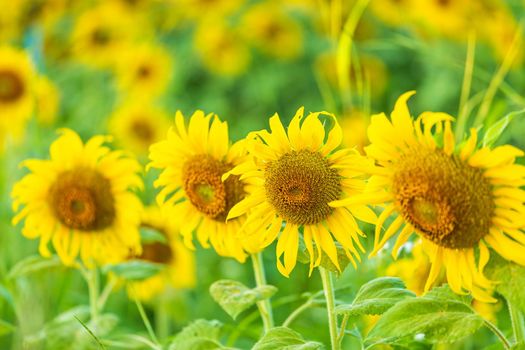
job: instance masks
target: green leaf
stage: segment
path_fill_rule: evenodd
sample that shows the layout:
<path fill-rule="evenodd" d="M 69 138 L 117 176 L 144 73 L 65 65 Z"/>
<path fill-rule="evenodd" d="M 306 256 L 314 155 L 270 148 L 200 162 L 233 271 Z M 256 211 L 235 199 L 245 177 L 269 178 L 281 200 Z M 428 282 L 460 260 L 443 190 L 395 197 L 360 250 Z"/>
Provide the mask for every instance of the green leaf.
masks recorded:
<path fill-rule="evenodd" d="M 400 301 L 409 298 L 416 297 L 412 291 L 407 290 L 405 285 L 401 279 L 393 277 L 380 277 L 365 284 L 360 288 L 352 304 L 343 304 L 336 307 L 336 312 L 340 314 L 347 314 L 350 316 L 356 316 L 365 314 L 370 315 L 377 315 L 383 313 Z"/>
<path fill-rule="evenodd" d="M 12 324 L 6 321 L 0 319 L 0 336 L 3 336 L 12 332 L 17 328 Z"/>
<path fill-rule="evenodd" d="M 233 350 L 235 349 L 222 346 L 219 341 L 220 331 L 222 326 L 221 322 L 214 320 L 210 321 L 202 319 L 198 319 L 186 327 L 179 333 L 175 337 L 169 347 L 169 350 Z"/>
<path fill-rule="evenodd" d="M 323 344 L 311 341 L 306 341 L 298 332 L 286 327 L 277 327 L 269 330 L 254 346 L 251 350 L 273 350 L 277 349 L 284 350 L 317 350 L 324 349 Z"/>
<path fill-rule="evenodd" d="M 157 274 L 164 269 L 163 265 L 150 262 L 142 260 L 130 260 L 125 262 L 117 264 L 108 265 L 103 268 L 104 273 L 112 272 L 121 277 L 128 280 L 142 280 L 153 276 Z"/>
<path fill-rule="evenodd" d="M 214 300 L 234 319 L 243 311 L 255 304 L 257 302 L 269 298 L 277 292 L 277 288 L 270 285 L 265 285 L 250 289 L 240 282 L 231 280 L 220 280 L 213 283 L 210 287 L 210 293 Z"/>
<path fill-rule="evenodd" d="M 515 117 L 521 114 L 525 113 L 525 109 L 520 110 L 512 112 L 508 114 L 504 117 L 500 119 L 488 128 L 485 134 L 482 142 L 483 146 L 490 146 L 500 137 L 503 132 L 508 126 L 513 119 Z"/>
<path fill-rule="evenodd" d="M 409 340 L 413 339 L 417 335 L 430 343 L 449 343 L 454 342 L 473 333 L 483 325 L 483 319 L 479 316 L 465 303 L 451 292 L 446 290 L 448 286 L 440 288 L 421 297 L 415 298 L 409 298 L 399 302 L 387 311 L 379 320 L 367 336 L 367 342 L 394 343 L 402 339 Z"/>
<path fill-rule="evenodd" d="M 515 263 L 508 261 L 496 254 L 491 254 L 490 260 L 485 270 L 487 277 L 492 280 L 499 282 L 495 287 L 496 292 L 500 294 L 512 304 L 519 308 L 525 313 L 525 289 L 522 287 L 525 286 L 525 267 L 519 265 Z"/>
<path fill-rule="evenodd" d="M 28 274 L 33 273 L 46 269 L 60 266 L 62 265 L 59 258 L 56 256 L 49 258 L 44 258 L 38 255 L 34 255 L 26 258 L 14 265 L 9 272 L 7 278 L 12 279 L 23 276 Z"/>
<path fill-rule="evenodd" d="M 168 243 L 167 240 L 166 236 L 157 230 L 153 228 L 147 227 L 140 227 L 140 232 L 141 240 L 143 243 L 147 243 L 158 242 L 166 244 Z"/>

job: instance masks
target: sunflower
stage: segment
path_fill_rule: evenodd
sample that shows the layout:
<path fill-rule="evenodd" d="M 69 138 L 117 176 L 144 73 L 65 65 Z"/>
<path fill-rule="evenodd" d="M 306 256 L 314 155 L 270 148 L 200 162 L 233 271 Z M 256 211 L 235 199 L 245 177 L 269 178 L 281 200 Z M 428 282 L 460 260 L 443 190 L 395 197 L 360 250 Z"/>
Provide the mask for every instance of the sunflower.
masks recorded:
<path fill-rule="evenodd" d="M 34 102 L 33 93 L 33 85 L 35 74 L 30 58 L 25 52 L 14 48 L 5 46 L 0 48 L 0 147 L 4 144 L 3 139 L 10 136 L 18 138 L 22 135 L 26 123 L 33 113 Z"/>
<path fill-rule="evenodd" d="M 249 8 L 244 15 L 242 19 L 242 32 L 245 36 L 248 42 L 252 43 L 264 53 L 273 57 L 284 59 L 292 59 L 296 57 L 301 53 L 302 47 L 302 36 L 301 27 L 288 15 L 282 9 L 271 2 L 263 2 Z"/>
<path fill-rule="evenodd" d="M 365 170 L 372 166 L 371 162 L 351 149 L 342 149 L 335 151 L 342 141 L 342 131 L 334 116 L 325 112 L 311 113 L 303 118 L 304 109 L 300 108 L 292 120 L 286 132 L 277 113 L 269 121 L 271 132 L 265 130 L 251 134 L 247 141 L 251 157 L 229 172 L 252 184 L 251 191 L 248 196 L 233 207 L 228 216 L 229 220 L 247 213 L 246 227 L 253 227 L 254 235 L 248 235 L 246 239 L 260 240 L 260 250 L 279 237 L 276 249 L 277 257 L 277 268 L 287 278 L 296 265 L 301 228 L 305 246 L 310 256 L 310 271 L 321 263 L 322 251 L 326 254 L 335 266 L 339 268 L 337 249 L 334 239 L 339 242 L 350 261 L 355 265 L 355 260 L 361 260 L 356 246 L 364 253 L 363 247 L 359 241 L 359 235 L 364 235 L 357 225 L 354 217 L 366 222 L 375 222 L 376 217 L 372 210 L 365 205 L 359 204 L 351 204 L 333 209 L 331 203 L 359 193 L 365 188 Z M 327 134 L 320 119 L 324 117 L 334 125 Z M 280 261 L 283 255 L 284 264 Z"/>
<path fill-rule="evenodd" d="M 51 255 L 47 245 L 50 241 L 63 263 L 71 266 L 79 254 L 86 267 L 93 266 L 93 262 L 102 263 L 113 263 L 126 258 L 130 251 L 140 252 L 140 238 L 138 228 L 142 206 L 139 200 L 129 189 L 142 187 L 142 181 L 137 173 L 141 168 L 137 161 L 118 151 L 112 151 L 102 144 L 109 139 L 103 136 L 95 136 L 84 144 L 76 132 L 62 128 L 59 138 L 50 145 L 50 160 L 28 159 L 21 164 L 31 171 L 14 185 L 12 193 L 14 211 L 19 213 L 12 219 L 15 225 L 25 218 L 22 234 L 31 239 L 40 237 L 39 253 L 46 258 Z"/>
<path fill-rule="evenodd" d="M 34 88 L 35 92 L 36 108 L 36 115 L 37 119 L 41 124 L 48 125 L 52 124 L 55 120 L 57 116 L 59 107 L 60 97 L 57 87 L 45 76 L 40 76 L 36 79 Z"/>
<path fill-rule="evenodd" d="M 173 208 L 173 218 L 179 221 L 180 231 L 187 247 L 195 249 L 192 241 L 194 230 L 200 245 L 209 249 L 210 243 L 219 255 L 237 258 L 239 262 L 244 262 L 246 257 L 244 244 L 239 235 L 241 226 L 244 222 L 244 217 L 225 223 L 227 212 L 245 196 L 249 184 L 234 175 L 226 181 L 221 181 L 222 175 L 240 163 L 244 157 L 244 149 L 242 141 L 229 146 L 227 122 L 221 122 L 217 116 L 212 114 L 205 115 L 202 111 L 196 111 L 191 117 L 187 128 L 183 114 L 177 111 L 175 118 L 175 128 L 170 129 L 166 139 L 151 146 L 149 167 L 163 169 L 153 186 L 162 188 L 157 197 L 157 201 L 160 205 Z"/>
<path fill-rule="evenodd" d="M 128 294 L 133 298 L 137 298 L 141 300 L 148 300 L 162 292 L 169 286 L 176 288 L 192 288 L 196 282 L 196 277 L 194 255 L 184 245 L 179 238 L 179 234 L 177 228 L 169 218 L 166 212 L 161 210 L 155 206 L 145 207 L 141 222 L 141 228 L 162 236 L 165 241 L 154 240 L 142 237 L 142 253 L 131 258 L 164 265 L 164 268 L 156 274 L 146 279 L 139 281 L 133 281 L 128 283 Z"/>
<path fill-rule="evenodd" d="M 109 130 L 119 144 L 123 147 L 132 151 L 139 156 L 147 155 L 149 146 L 162 139 L 169 124 L 168 119 L 165 113 L 148 104 L 138 103 L 126 103 L 115 111 L 109 120 Z"/>
<path fill-rule="evenodd" d="M 99 5 L 81 14 L 75 23 L 71 39 L 73 52 L 77 59 L 86 65 L 93 66 L 97 68 L 106 68 L 114 65 L 120 54 L 129 48 L 138 37 L 139 33 L 143 33 L 148 31 L 141 18 L 118 4 L 113 2 L 107 2 Z"/>
<path fill-rule="evenodd" d="M 342 143 L 344 147 L 355 147 L 361 152 L 363 152 L 365 146 L 368 145 L 368 138 L 366 133 L 369 122 L 369 115 L 357 109 L 354 109 L 349 113 L 345 115 L 340 119 L 340 123 L 343 133 L 343 138 Z"/>
<path fill-rule="evenodd" d="M 371 144 L 365 148 L 368 156 L 376 160 L 378 167 L 369 182 L 369 193 L 349 200 L 378 204 L 387 203 L 376 225 L 374 255 L 392 237 L 401 230 L 393 248 L 393 256 L 397 257 L 399 247 L 414 233 L 422 238 L 424 248 L 429 255 L 432 265 L 424 290 L 429 290 L 444 266 L 448 283 L 455 293 L 470 291 L 475 298 L 484 301 L 494 301 L 489 292 L 493 284 L 482 274 L 489 257 L 489 245 L 505 259 L 525 265 L 525 236 L 522 231 L 525 226 L 524 191 L 520 188 L 525 182 L 525 166 L 514 164 L 516 157 L 524 155 L 522 151 L 510 145 L 499 146 L 493 149 L 485 146 L 477 150 L 478 137 L 476 129 L 471 129 L 471 136 L 457 148 L 451 129 L 452 116 L 444 113 L 423 112 L 416 121 L 412 120 L 406 102 L 416 92 L 407 92 L 399 98 L 391 115 L 391 121 L 383 114 L 373 115 L 368 133 Z M 386 219 L 395 213 L 398 214 L 381 236 L 381 229 Z M 344 205 L 347 200 L 343 200 L 336 205 Z M 479 249 L 478 259 L 475 249 Z"/>
<path fill-rule="evenodd" d="M 131 98 L 139 96 L 143 99 L 145 97 L 152 97 L 157 96 L 164 91 L 171 77 L 171 58 L 164 48 L 160 46 L 148 45 L 140 45 L 122 54 L 116 69 L 116 77 L 118 89 L 125 94 L 130 95 Z"/>
<path fill-rule="evenodd" d="M 175 7 L 182 17 L 192 20 L 200 21 L 200 20 L 212 18 L 216 19 L 223 18 L 234 13 L 244 4 L 245 0 L 177 0 L 172 2 L 176 3 Z"/>
<path fill-rule="evenodd" d="M 195 49 L 207 69 L 216 74 L 227 76 L 237 76 L 245 72 L 251 60 L 250 52 L 248 47 L 239 36 L 239 33 L 233 28 L 223 21 L 216 19 L 212 21 L 204 21 L 200 24 L 195 33 L 194 42 Z"/>

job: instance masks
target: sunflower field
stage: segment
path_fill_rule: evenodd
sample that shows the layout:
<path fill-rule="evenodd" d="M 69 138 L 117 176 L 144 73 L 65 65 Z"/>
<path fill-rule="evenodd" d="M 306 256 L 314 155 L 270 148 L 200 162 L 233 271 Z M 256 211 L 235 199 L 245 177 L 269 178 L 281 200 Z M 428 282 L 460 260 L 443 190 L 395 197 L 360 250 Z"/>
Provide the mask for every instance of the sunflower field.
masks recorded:
<path fill-rule="evenodd" d="M 144 350 L 374 350 L 395 349 L 476 350 L 525 349 L 525 0 L 0 0 L 0 350 Z"/>

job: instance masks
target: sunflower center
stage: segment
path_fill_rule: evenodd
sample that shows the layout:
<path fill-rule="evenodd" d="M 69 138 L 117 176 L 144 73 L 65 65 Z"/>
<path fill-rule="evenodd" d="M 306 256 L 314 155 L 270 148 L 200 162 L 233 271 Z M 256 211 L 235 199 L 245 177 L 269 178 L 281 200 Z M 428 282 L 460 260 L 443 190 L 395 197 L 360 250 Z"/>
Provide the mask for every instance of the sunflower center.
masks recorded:
<path fill-rule="evenodd" d="M 94 44 L 98 46 L 105 46 L 110 42 L 111 36 L 109 32 L 109 31 L 104 28 L 97 28 L 92 32 L 91 37 L 91 39 Z"/>
<path fill-rule="evenodd" d="M 142 254 L 138 258 L 138 259 L 161 264 L 167 264 L 171 262 L 174 257 L 171 248 L 166 244 L 159 242 L 153 242 L 151 243 L 143 243 L 142 248 Z"/>
<path fill-rule="evenodd" d="M 154 131 L 151 125 L 146 120 L 140 119 L 136 119 L 131 123 L 131 127 L 130 128 L 132 133 L 139 139 L 145 143 L 149 144 L 154 141 Z"/>
<path fill-rule="evenodd" d="M 315 224 L 323 220 L 332 212 L 332 208 L 327 203 L 339 199 L 341 192 L 340 177 L 335 169 L 331 168 L 329 162 L 324 159 L 320 153 L 307 150 L 292 151 L 283 155 L 277 160 L 270 163 L 265 170 L 265 187 L 268 199 L 279 215 L 289 222 L 300 225 Z"/>
<path fill-rule="evenodd" d="M 16 100 L 20 98 L 24 93 L 24 85 L 21 79 L 15 72 L 8 70 L 0 70 L 0 102 L 11 102 Z"/>
<path fill-rule="evenodd" d="M 60 174 L 54 184 L 50 187 L 48 200 L 54 213 L 60 222 L 69 228 L 84 231 L 96 231 L 111 226 L 115 218 L 115 213 L 114 198 L 111 192 L 111 186 L 109 180 L 104 177 L 98 172 L 91 169 L 79 168 L 80 169 L 69 170 Z"/>
<path fill-rule="evenodd" d="M 146 65 L 141 65 L 137 70 L 136 74 L 139 79 L 145 79 L 149 77 L 152 73 L 152 68 Z"/>
<path fill-rule="evenodd" d="M 230 176 L 224 183 L 221 179 L 223 174 L 232 168 L 232 165 L 215 159 L 208 155 L 199 155 L 191 158 L 184 164 L 183 171 L 183 175 L 184 189 L 190 201 L 196 209 L 214 220 L 224 222 L 230 209 L 237 203 L 244 198 L 245 194 L 244 187 L 238 176 Z"/>
<path fill-rule="evenodd" d="M 455 155 L 447 155 L 440 149 L 414 149 L 401 158 L 395 169 L 393 181 L 393 189 L 396 199 L 395 203 L 404 218 L 414 226 L 418 232 L 437 245 L 452 249 L 472 248 L 489 232 L 491 220 L 495 206 L 490 182 L 485 178 L 481 169 L 471 167 Z"/>

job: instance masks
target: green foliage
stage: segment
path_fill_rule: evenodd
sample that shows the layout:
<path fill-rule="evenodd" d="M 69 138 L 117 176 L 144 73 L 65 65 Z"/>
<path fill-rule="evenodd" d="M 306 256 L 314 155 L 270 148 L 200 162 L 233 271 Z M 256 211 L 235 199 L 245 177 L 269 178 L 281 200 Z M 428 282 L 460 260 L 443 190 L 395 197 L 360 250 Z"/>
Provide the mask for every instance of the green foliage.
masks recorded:
<path fill-rule="evenodd" d="M 491 146 L 501 135 L 509 125 L 512 120 L 517 116 L 521 114 L 525 113 L 525 109 L 521 110 L 515 111 L 508 114 L 504 117 L 500 119 L 490 126 L 487 130 L 485 134 L 482 142 L 483 146 Z"/>
<path fill-rule="evenodd" d="M 483 319 L 472 310 L 469 305 L 469 299 L 461 296 L 456 296 L 447 286 L 436 288 L 422 297 L 410 298 L 401 301 L 387 311 L 369 333 L 366 341 L 372 343 L 400 343 L 413 341 L 417 336 L 431 343 L 453 343 L 477 331 L 483 324 Z"/>
<path fill-rule="evenodd" d="M 141 241 L 147 243 L 154 242 L 158 242 L 162 243 L 167 244 L 167 240 L 165 236 L 160 232 L 157 230 L 153 228 L 147 227 L 140 227 L 140 231 Z"/>
<path fill-rule="evenodd" d="M 415 297 L 414 293 L 406 289 L 405 285 L 399 278 L 391 277 L 380 277 L 365 284 L 360 288 L 355 298 L 351 304 L 343 304 L 336 307 L 336 312 L 340 314 L 347 314 L 350 316 L 356 316 L 365 314 L 370 315 L 377 315 L 383 313 L 400 301 L 409 298 Z"/>
<path fill-rule="evenodd" d="M 321 343 L 304 340 L 300 334 L 289 328 L 285 327 L 277 327 L 269 330 L 254 346 L 251 350 L 272 350 L 276 349 L 287 350 L 320 350 L 325 348 Z"/>
<path fill-rule="evenodd" d="M 253 305 L 257 302 L 269 298 L 277 292 L 277 288 L 270 285 L 265 285 L 250 289 L 243 284 L 239 282 L 231 280 L 220 280 L 213 283 L 210 287 L 210 293 L 214 300 L 234 319 L 242 312 Z"/>
<path fill-rule="evenodd" d="M 148 278 L 157 274 L 164 268 L 163 265 L 141 260 L 130 260 L 125 262 L 117 264 L 108 265 L 103 268 L 103 272 L 107 273 L 112 272 L 118 276 L 123 278 L 127 280 L 142 280 Z"/>
<path fill-rule="evenodd" d="M 525 267 L 506 260 L 496 254 L 491 254 L 491 258 L 485 270 L 488 278 L 498 282 L 495 286 L 495 290 L 511 303 L 525 312 Z"/>
<path fill-rule="evenodd" d="M 12 267 L 8 274 L 8 278 L 13 279 L 29 274 L 38 272 L 45 269 L 62 266 L 60 260 L 57 255 L 50 258 L 44 258 L 39 255 L 32 255 L 22 260 Z"/>
<path fill-rule="evenodd" d="M 170 345 L 168 350 L 233 350 L 235 349 L 222 346 L 219 341 L 221 326 L 222 328 L 222 323 L 215 320 L 210 321 L 201 319 L 195 321 L 186 327 L 179 333 L 176 336 Z"/>

